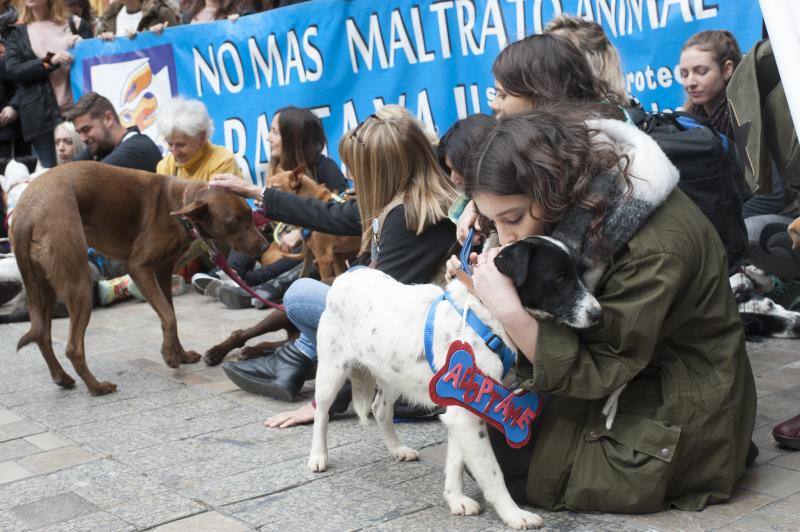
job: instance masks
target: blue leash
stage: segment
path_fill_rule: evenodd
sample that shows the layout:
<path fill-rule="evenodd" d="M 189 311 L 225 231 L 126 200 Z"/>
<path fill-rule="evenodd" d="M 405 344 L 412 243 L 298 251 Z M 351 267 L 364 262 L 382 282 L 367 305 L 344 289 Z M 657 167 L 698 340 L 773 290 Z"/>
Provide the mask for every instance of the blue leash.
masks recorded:
<path fill-rule="evenodd" d="M 487 346 L 500 357 L 503 364 L 503 377 L 512 368 L 516 360 L 516 353 L 507 346 L 470 308 L 466 316 L 466 322 L 481 338 Z M 436 373 L 437 369 L 434 364 L 433 351 L 433 328 L 436 311 L 440 302 L 447 300 L 457 313 L 463 317 L 464 311 L 453 299 L 449 292 L 445 291 L 442 295 L 431 303 L 426 318 L 424 334 L 424 348 L 426 358 L 433 372 Z M 470 277 L 469 261 L 474 233 L 474 229 L 472 227 L 469 231 L 460 255 L 461 267 Z"/>

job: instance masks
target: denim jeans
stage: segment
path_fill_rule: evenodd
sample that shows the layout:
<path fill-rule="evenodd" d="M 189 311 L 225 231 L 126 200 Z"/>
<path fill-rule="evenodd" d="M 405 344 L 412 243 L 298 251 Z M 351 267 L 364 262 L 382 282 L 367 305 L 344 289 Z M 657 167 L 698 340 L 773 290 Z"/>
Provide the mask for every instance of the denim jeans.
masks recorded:
<path fill-rule="evenodd" d="M 330 286 L 322 282 L 306 278 L 301 278 L 292 283 L 286 292 L 283 301 L 288 318 L 300 331 L 300 337 L 295 341 L 294 346 L 305 354 L 312 360 L 316 360 L 317 356 L 316 339 L 318 325 L 326 304 L 326 299 Z"/>

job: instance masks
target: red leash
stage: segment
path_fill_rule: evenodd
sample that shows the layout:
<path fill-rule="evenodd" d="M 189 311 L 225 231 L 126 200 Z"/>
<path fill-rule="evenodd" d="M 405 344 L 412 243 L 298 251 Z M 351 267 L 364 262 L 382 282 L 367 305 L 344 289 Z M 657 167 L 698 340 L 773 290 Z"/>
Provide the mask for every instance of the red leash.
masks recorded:
<path fill-rule="evenodd" d="M 185 218 L 181 217 L 180 219 L 185 226 L 189 234 L 193 239 L 200 240 L 202 249 L 209 255 L 210 259 L 238 285 L 250 295 L 265 305 L 283 312 L 286 312 L 285 306 L 268 300 L 259 295 L 249 286 L 244 282 L 228 263 L 223 253 L 217 249 L 213 243 L 202 238 L 194 224 Z"/>

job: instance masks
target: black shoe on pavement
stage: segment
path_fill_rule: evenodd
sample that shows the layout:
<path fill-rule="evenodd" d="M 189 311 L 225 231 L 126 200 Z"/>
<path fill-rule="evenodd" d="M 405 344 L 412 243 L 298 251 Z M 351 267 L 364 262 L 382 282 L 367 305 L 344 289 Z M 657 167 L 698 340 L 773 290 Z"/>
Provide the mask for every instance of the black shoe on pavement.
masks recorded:
<path fill-rule="evenodd" d="M 251 301 L 252 297 L 251 295 L 240 287 L 224 284 L 219 287 L 217 298 L 227 307 L 231 309 L 243 309 L 252 307 Z"/>
<path fill-rule="evenodd" d="M 292 401 L 302 388 L 306 380 L 310 377 L 314 370 L 315 363 L 291 343 L 287 343 L 280 346 L 270 355 L 237 362 L 224 362 L 221 367 L 230 380 L 245 391 L 278 399 L 284 401 Z"/>
<path fill-rule="evenodd" d="M 398 399 L 394 405 L 394 417 L 401 420 L 416 421 L 431 420 L 436 418 L 436 416 L 445 412 L 444 407 L 437 407 L 432 409 L 422 406 L 410 405 L 402 399 Z"/>

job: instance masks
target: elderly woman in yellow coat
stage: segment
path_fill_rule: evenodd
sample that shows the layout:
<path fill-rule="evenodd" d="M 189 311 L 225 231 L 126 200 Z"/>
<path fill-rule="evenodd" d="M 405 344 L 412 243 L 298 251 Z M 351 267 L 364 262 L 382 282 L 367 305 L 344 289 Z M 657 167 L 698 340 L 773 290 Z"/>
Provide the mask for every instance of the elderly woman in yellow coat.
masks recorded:
<path fill-rule="evenodd" d="M 166 141 L 169 151 L 157 166 L 157 173 L 176 176 L 181 178 L 208 181 L 216 174 L 229 173 L 242 177 L 242 172 L 232 152 L 225 147 L 212 144 L 209 140 L 213 132 L 213 123 L 204 104 L 200 101 L 181 98 L 175 98 L 159 109 L 157 124 L 159 131 Z"/>

